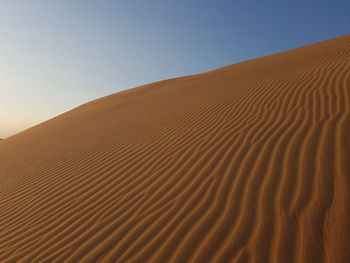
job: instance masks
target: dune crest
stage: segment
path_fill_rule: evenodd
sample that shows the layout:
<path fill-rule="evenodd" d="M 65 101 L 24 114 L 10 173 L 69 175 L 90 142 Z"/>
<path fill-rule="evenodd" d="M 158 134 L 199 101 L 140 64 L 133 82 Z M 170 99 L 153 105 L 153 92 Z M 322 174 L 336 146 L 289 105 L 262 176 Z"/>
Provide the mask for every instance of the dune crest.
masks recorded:
<path fill-rule="evenodd" d="M 92 101 L 55 118 L 2 141 L 0 147 L 0 262 L 285 262 L 350 262 L 350 35 L 265 57 L 236 64 L 201 74 L 157 82 Z"/>

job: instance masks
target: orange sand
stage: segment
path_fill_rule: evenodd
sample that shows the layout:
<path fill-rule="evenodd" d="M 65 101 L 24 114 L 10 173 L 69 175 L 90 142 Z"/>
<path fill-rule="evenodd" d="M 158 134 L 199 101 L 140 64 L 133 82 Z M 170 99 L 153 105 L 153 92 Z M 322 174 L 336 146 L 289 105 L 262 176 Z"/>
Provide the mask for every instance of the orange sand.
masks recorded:
<path fill-rule="evenodd" d="M 253 262 L 322 262 L 341 263 L 350 262 L 350 35 L 226 67 L 202 74 L 157 82 L 96 100 L 2 141 L 0 145 L 0 262 Z"/>

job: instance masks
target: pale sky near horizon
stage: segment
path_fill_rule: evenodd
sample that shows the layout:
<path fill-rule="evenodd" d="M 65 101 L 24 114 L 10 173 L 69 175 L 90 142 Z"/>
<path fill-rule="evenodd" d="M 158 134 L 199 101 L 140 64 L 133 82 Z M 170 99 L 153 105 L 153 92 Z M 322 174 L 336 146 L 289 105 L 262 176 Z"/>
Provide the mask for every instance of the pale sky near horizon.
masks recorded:
<path fill-rule="evenodd" d="M 4 138 L 94 99 L 126 89 L 164 79 L 204 72 L 215 68 L 340 36 L 349 33 L 350 23 L 350 1 L 307 1 L 303 0 L 285 1 L 209 1 L 201 1 L 121 0 L 117 1 L 79 0 L 1 0 L 0 8 L 0 138 Z"/>

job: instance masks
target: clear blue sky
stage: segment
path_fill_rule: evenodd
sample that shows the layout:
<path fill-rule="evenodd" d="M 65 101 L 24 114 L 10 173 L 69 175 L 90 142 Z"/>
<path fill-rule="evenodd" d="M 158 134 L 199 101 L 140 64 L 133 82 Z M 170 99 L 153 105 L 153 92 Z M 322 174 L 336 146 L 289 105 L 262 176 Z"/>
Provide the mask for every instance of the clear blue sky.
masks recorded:
<path fill-rule="evenodd" d="M 202 72 L 244 60 L 266 55 L 350 33 L 350 1 L 325 0 L 315 1 L 306 0 L 278 1 L 232 1 L 179 0 L 175 1 L 159 0 L 117 0 L 113 1 L 83 0 L 1 0 L 0 8 L 0 137 L 5 137 L 59 114 L 90 100 L 136 86 L 164 79 Z"/>

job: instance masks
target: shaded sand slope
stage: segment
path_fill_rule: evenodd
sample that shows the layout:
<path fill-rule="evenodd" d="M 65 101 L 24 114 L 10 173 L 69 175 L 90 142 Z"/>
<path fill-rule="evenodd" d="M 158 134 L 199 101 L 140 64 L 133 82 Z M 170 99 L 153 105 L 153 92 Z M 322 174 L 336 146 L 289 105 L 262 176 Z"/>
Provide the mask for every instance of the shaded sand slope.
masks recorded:
<path fill-rule="evenodd" d="M 233 65 L 202 74 L 158 82 L 102 98 L 84 105 L 42 124 L 2 141 L 0 147 L 0 262 L 338 262 L 350 262 L 350 35 L 317 44 Z"/>

